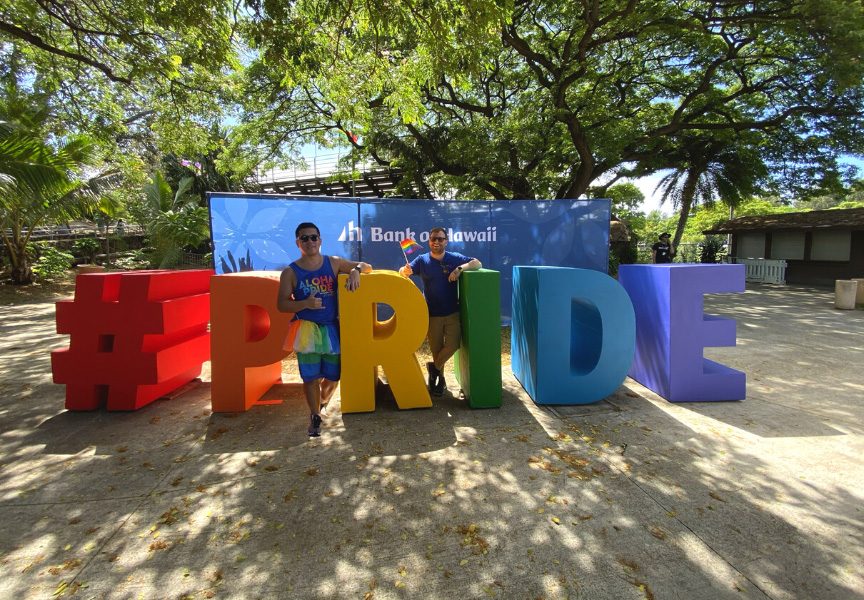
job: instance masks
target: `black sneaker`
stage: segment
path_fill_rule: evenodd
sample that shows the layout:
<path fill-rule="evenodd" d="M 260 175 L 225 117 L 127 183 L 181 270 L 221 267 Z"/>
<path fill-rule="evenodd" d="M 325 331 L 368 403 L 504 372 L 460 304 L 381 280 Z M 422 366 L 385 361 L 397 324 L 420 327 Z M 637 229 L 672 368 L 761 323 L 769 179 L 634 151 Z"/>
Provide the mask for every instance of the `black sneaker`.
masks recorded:
<path fill-rule="evenodd" d="M 321 432 L 321 427 L 322 419 L 319 414 L 312 414 L 311 417 L 311 423 L 308 429 L 308 433 L 309 437 L 319 437 Z"/>
<path fill-rule="evenodd" d="M 439 371 L 439 375 L 435 384 L 431 391 L 433 395 L 438 396 L 442 396 L 446 388 L 446 381 L 443 372 Z"/>
<path fill-rule="evenodd" d="M 427 362 L 428 382 L 428 387 L 430 391 L 434 393 L 434 391 L 438 377 L 440 376 L 440 372 L 435 366 L 434 362 Z"/>

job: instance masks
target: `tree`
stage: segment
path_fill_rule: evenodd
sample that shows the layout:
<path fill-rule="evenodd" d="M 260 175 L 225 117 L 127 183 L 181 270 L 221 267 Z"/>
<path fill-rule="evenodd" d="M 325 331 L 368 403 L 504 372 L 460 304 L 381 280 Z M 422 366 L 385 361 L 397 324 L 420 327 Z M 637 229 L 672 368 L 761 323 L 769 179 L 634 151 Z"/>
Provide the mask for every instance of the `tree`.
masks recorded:
<path fill-rule="evenodd" d="M 151 218 L 148 222 L 148 230 L 155 236 L 159 269 L 176 265 L 183 249 L 187 247 L 197 247 L 209 238 L 209 218 L 207 209 L 198 205 L 198 197 L 191 192 L 195 179 L 188 176 L 179 182 L 178 188 L 175 193 L 159 171 L 153 174 L 152 181 L 144 186 L 144 192 L 150 211 Z"/>
<path fill-rule="evenodd" d="M 612 213 L 619 218 L 619 220 L 625 221 L 636 215 L 639 207 L 645 199 L 644 195 L 636 185 L 630 182 L 615 184 L 605 189 L 592 190 L 592 197 L 601 198 L 609 198 L 611 202 Z"/>
<path fill-rule="evenodd" d="M 656 189 L 662 189 L 661 204 L 669 199 L 678 211 L 678 219 L 671 245 L 676 248 L 679 244 L 692 208 L 696 202 L 711 206 L 717 197 L 726 205 L 734 208 L 757 191 L 759 183 L 767 178 L 768 170 L 753 143 L 747 145 L 740 140 L 726 141 L 713 139 L 691 138 L 680 144 L 680 154 L 673 153 L 675 167 L 673 171 L 662 178 Z"/>
<path fill-rule="evenodd" d="M 682 243 L 697 243 L 704 239 L 703 231 L 712 229 L 730 219 L 729 207 L 719 202 L 712 205 L 699 205 L 694 207 L 688 220 L 682 238 Z M 742 200 L 742 202 L 736 206 L 734 216 L 738 217 L 760 215 L 780 214 L 797 211 L 796 209 L 786 206 L 778 206 L 765 199 L 756 197 Z"/>
<path fill-rule="evenodd" d="M 424 195 L 499 198 L 581 197 L 598 181 L 669 166 L 688 136 L 728 141 L 747 132 L 757 132 L 770 142 L 761 149 L 767 165 L 788 184 L 782 189 L 805 190 L 810 182 L 839 173 L 838 158 L 844 153 L 864 155 L 862 84 L 864 76 L 864 7 L 859 0 L 769 0 L 747 3 L 736 0 L 596 0 L 581 2 L 562 0 L 380 1 L 279 2 L 211 0 L 195 3 L 93 0 L 62 4 L 53 0 L 9 0 L 0 18 L 0 52 L 16 59 L 38 87 L 63 97 L 65 126 L 88 126 L 103 140 L 125 151 L 150 152 L 153 145 L 185 157 L 213 142 L 206 133 L 236 104 L 244 108 L 221 169 L 250 174 L 258 166 L 292 160 L 302 143 L 348 144 L 357 155 L 406 172 L 405 183 Z M 248 44 L 241 64 L 237 33 Z"/>
<path fill-rule="evenodd" d="M 52 129 L 58 135 L 68 136 L 85 132 L 92 141 L 112 154 L 129 175 L 136 170 L 150 171 L 163 147 L 183 154 L 202 150 L 210 124 L 224 118 L 220 92 L 230 87 L 229 76 L 238 65 L 237 31 L 243 4 L 229 0 L 205 0 L 193 2 L 159 2 L 155 0 L 80 0 L 70 3 L 53 0 L 7 0 L 0 14 L 0 75 L 11 76 L 37 92 L 49 94 L 62 109 L 55 111 Z"/>
<path fill-rule="evenodd" d="M 771 142 L 761 149 L 774 173 L 796 183 L 832 169 L 840 152 L 862 153 L 862 100 L 864 6 L 851 0 L 744 3 L 730 0 L 685 2 L 613 0 L 577 3 L 566 0 L 453 3 L 431 0 L 419 6 L 408 2 L 259 5 L 246 32 L 258 55 L 246 72 L 247 111 L 233 144 L 231 161 L 239 167 L 289 157 L 302 139 L 332 144 L 344 139 L 357 153 L 405 171 L 424 196 L 445 189 L 461 196 L 495 198 L 580 197 L 600 178 L 670 167 L 688 137 L 731 142 L 739 135 L 755 131 Z"/>
<path fill-rule="evenodd" d="M 0 224 L 3 241 L 10 255 L 13 282 L 17 284 L 32 283 L 33 278 L 27 246 L 35 229 L 42 225 L 75 217 L 93 209 L 102 193 L 116 183 L 116 173 L 108 171 L 83 180 L 79 175 L 84 168 L 94 168 L 98 162 L 93 145 L 85 138 L 50 141 L 46 139 L 42 128 L 50 113 L 50 108 L 44 97 L 29 97 L 19 94 L 17 88 L 10 86 L 0 100 Z"/>
<path fill-rule="evenodd" d="M 837 208 L 843 205 L 847 208 L 852 208 L 856 204 L 864 202 L 864 179 L 859 179 L 846 185 L 842 185 L 831 193 L 808 198 L 795 199 L 792 204 L 796 209 L 805 210 L 822 210 L 832 208 Z"/>

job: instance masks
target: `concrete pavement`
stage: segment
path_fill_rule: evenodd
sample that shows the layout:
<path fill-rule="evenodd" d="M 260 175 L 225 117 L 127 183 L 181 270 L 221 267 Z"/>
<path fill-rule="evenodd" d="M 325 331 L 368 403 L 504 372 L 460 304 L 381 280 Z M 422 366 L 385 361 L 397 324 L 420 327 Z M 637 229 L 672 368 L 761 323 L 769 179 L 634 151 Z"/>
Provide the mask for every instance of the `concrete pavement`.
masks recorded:
<path fill-rule="evenodd" d="M 471 411 L 458 397 L 451 371 L 449 392 L 428 409 L 399 411 L 392 400 L 381 399 L 375 413 L 340 415 L 337 398 L 320 439 L 306 438 L 307 415 L 298 384 L 277 385 L 267 396 L 285 401 L 237 414 L 211 414 L 207 369 L 200 385 L 132 413 L 64 411 L 64 388 L 51 382 L 49 350 L 68 346 L 68 337 L 54 334 L 54 306 L 45 300 L 0 309 L 0 598 L 491 598 L 792 598 L 845 599 L 864 597 L 864 311 L 835 311 L 830 289 L 752 285 L 745 293 L 706 296 L 705 311 L 738 320 L 738 347 L 706 349 L 705 356 L 748 373 L 747 399 L 740 402 L 669 404 L 629 378 L 613 396 L 590 406 L 536 407 L 505 366 L 503 408 Z"/>

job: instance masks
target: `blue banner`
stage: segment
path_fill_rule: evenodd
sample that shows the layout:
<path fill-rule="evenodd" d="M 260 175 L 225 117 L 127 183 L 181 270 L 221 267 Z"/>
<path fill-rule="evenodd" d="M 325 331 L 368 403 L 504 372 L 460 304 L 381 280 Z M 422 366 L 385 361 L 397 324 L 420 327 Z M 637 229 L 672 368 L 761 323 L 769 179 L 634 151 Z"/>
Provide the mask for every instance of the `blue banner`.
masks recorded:
<path fill-rule="evenodd" d="M 501 272 L 501 311 L 504 322 L 509 324 L 512 298 L 512 270 L 514 266 L 563 266 L 590 269 L 606 273 L 608 269 L 610 200 L 472 201 L 449 201 L 315 197 L 209 193 L 209 204 L 215 268 L 218 274 L 246 270 L 281 270 L 300 255 L 293 232 L 300 222 L 313 222 L 322 234 L 322 253 L 368 262 L 376 269 L 398 270 L 405 262 L 399 242 L 407 238 L 416 241 L 427 253 L 429 230 L 433 227 L 444 227 L 448 232 L 448 249 L 479 259 L 484 267 Z M 416 252 L 407 256 L 410 261 L 417 256 Z"/>

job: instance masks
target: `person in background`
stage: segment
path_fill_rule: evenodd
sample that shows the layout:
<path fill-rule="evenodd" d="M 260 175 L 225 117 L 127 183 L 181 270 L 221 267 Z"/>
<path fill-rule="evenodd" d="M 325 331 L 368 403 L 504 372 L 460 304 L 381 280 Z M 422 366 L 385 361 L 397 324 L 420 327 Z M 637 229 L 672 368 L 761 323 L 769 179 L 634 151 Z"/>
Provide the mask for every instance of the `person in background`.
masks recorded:
<path fill-rule="evenodd" d="M 322 416 L 330 399 L 337 387 L 341 372 L 337 293 L 338 273 L 348 273 L 348 278 L 345 287 L 350 293 L 359 287 L 361 273 L 369 273 L 373 268 L 365 262 L 354 262 L 338 256 L 327 256 L 320 253 L 322 241 L 319 229 L 313 223 L 303 222 L 295 229 L 296 243 L 302 256 L 282 271 L 277 302 L 278 311 L 294 314 L 284 348 L 296 352 L 305 398 L 310 411 L 310 425 L 307 432 L 310 437 L 320 437 Z"/>
<path fill-rule="evenodd" d="M 463 271 L 479 270 L 482 266 L 478 259 L 445 251 L 448 241 L 446 229 L 437 227 L 430 230 L 429 241 L 431 252 L 419 256 L 410 263 L 401 267 L 399 273 L 403 276 L 417 275 L 421 279 L 429 313 L 428 342 L 434 360 L 427 363 L 428 385 L 431 393 L 438 396 L 443 395 L 446 385 L 443 369 L 446 363 L 461 346 L 461 326 L 457 282 Z"/>
<path fill-rule="evenodd" d="M 652 246 L 652 262 L 655 264 L 661 264 L 672 263 L 672 260 L 676 254 L 676 252 L 670 242 L 670 234 L 666 232 L 659 235 L 659 241 Z"/>

